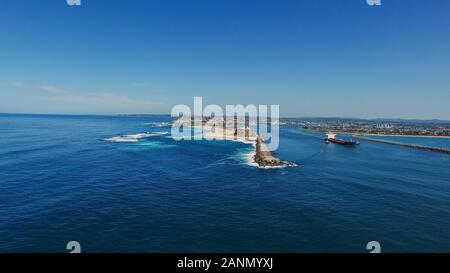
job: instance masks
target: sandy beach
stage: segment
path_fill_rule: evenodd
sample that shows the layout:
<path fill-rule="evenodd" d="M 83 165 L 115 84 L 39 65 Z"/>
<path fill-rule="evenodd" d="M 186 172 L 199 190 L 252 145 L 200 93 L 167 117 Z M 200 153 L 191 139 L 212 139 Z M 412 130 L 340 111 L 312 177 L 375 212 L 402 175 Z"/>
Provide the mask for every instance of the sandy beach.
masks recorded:
<path fill-rule="evenodd" d="M 257 137 L 255 133 L 248 129 L 238 129 L 236 133 L 233 129 L 225 129 L 218 127 L 204 127 L 202 131 L 203 133 L 203 137 L 208 140 L 224 140 L 237 141 L 249 144 L 255 144 Z M 201 129 L 200 127 L 196 129 Z"/>

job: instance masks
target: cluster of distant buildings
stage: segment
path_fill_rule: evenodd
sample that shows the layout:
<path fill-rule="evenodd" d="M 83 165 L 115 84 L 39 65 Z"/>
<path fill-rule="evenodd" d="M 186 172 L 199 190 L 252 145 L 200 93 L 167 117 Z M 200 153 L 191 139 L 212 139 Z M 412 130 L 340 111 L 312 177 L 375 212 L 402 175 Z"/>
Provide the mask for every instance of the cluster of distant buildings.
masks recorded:
<path fill-rule="evenodd" d="M 439 136 L 450 136 L 450 121 L 430 120 L 431 121 L 415 120 L 373 120 L 353 119 L 331 118 L 306 118 L 302 119 L 281 119 L 282 124 L 299 126 L 305 129 L 327 132 L 331 131 L 355 134 L 374 134 L 397 135 Z"/>
<path fill-rule="evenodd" d="M 279 120 L 272 120 L 269 118 L 244 117 L 239 116 L 229 117 L 217 117 L 213 118 L 209 117 L 184 116 L 173 122 L 176 124 L 189 124 L 190 121 L 192 127 L 199 126 L 206 126 L 209 122 L 209 125 L 215 124 L 218 125 L 222 125 L 227 128 L 237 128 L 241 129 L 246 128 L 252 128 L 254 131 L 258 126 L 279 125 Z"/>

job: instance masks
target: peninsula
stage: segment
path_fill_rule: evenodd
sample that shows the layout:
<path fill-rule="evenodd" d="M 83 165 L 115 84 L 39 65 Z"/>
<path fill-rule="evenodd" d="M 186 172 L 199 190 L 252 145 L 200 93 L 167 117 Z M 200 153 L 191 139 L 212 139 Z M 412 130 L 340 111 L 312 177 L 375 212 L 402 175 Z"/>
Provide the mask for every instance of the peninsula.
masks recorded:
<path fill-rule="evenodd" d="M 296 166 L 296 164 L 291 162 L 283 161 L 278 158 L 274 157 L 273 152 L 268 149 L 266 144 L 264 142 L 261 137 L 258 136 L 256 140 L 254 160 L 259 166 L 264 167 L 277 167 L 292 166 Z"/>
<path fill-rule="evenodd" d="M 276 157 L 272 151 L 268 147 L 264 141 L 264 139 L 249 128 L 249 122 L 245 120 L 232 119 L 224 120 L 220 120 L 214 125 L 207 122 L 211 119 L 200 117 L 185 117 L 174 121 L 174 124 L 181 125 L 186 125 L 196 131 L 194 139 L 217 140 L 222 140 L 235 141 L 252 145 L 255 147 L 255 151 L 249 156 L 249 162 L 262 168 L 275 168 L 297 166 L 295 163 L 284 161 Z M 252 123 L 253 127 L 258 123 Z"/>

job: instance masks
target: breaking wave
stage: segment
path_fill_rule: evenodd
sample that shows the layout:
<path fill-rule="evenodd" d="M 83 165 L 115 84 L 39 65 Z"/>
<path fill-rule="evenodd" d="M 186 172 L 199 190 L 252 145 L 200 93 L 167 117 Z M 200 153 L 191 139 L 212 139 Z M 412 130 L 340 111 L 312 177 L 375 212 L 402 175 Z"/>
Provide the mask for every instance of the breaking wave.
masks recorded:
<path fill-rule="evenodd" d="M 129 135 L 118 136 L 104 139 L 105 141 L 112 142 L 137 142 L 141 139 L 157 136 L 165 135 L 169 133 L 167 132 L 155 132 L 153 133 L 144 133 Z"/>
<path fill-rule="evenodd" d="M 172 123 L 170 122 L 147 122 L 149 123 L 145 123 L 143 124 L 147 126 L 162 127 L 167 127 L 171 126 Z"/>

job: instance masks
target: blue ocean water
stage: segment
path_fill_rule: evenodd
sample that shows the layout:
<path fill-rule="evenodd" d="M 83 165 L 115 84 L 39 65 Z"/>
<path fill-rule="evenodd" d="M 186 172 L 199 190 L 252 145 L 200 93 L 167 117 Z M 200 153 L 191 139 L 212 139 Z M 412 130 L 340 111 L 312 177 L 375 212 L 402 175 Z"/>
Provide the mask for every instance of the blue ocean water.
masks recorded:
<path fill-rule="evenodd" d="M 171 129 L 157 124 L 170 121 L 168 117 L 0 115 L 0 252 L 66 252 L 67 241 L 79 241 L 84 252 L 366 252 L 367 241 L 380 241 L 384 252 L 450 252 L 450 155 L 363 141 L 359 147 L 351 148 L 325 143 L 321 134 L 299 130 L 293 127 L 282 127 L 279 158 L 299 163 L 298 167 L 267 170 L 249 166 L 246 155 L 254 149 L 246 144 L 224 141 L 175 141 L 164 133 Z M 147 137 L 139 138 L 135 134 L 147 133 Z"/>

